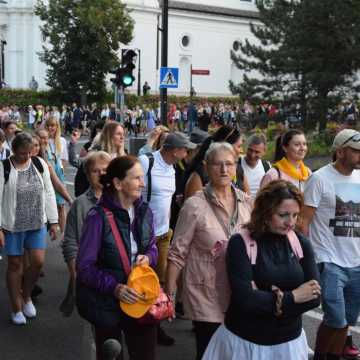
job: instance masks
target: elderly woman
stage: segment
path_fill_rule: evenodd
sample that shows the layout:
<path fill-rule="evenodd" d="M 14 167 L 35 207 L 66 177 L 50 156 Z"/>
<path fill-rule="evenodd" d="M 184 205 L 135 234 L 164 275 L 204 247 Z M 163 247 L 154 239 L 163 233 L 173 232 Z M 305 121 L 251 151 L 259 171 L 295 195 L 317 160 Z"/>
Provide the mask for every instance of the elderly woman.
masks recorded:
<path fill-rule="evenodd" d="M 173 298 L 176 291 L 176 282 L 182 269 L 184 268 L 184 278 L 183 303 L 186 316 L 193 321 L 195 329 L 197 349 L 197 359 L 200 360 L 213 334 L 223 321 L 225 312 L 229 302 L 230 296 L 225 267 L 225 251 L 230 237 L 240 229 L 241 225 L 250 219 L 251 203 L 250 197 L 234 187 L 231 183 L 236 171 L 237 158 L 232 146 L 227 143 L 214 143 L 208 149 L 205 156 L 205 168 L 209 177 L 209 182 L 207 186 L 187 200 L 181 210 L 175 231 L 174 238 L 168 257 L 166 292 Z"/>
<path fill-rule="evenodd" d="M 320 295 L 319 276 L 310 242 L 304 237 L 294 231 L 303 203 L 302 194 L 293 183 L 282 180 L 276 180 L 267 185 L 258 193 L 250 220 L 241 231 L 230 239 L 227 254 L 227 269 L 232 293 L 230 305 L 226 313 L 224 325 L 219 328 L 213 337 L 202 360 L 262 360 L 277 359 L 308 360 L 308 348 L 305 333 L 302 328 L 302 313 L 320 305 Z"/>
<path fill-rule="evenodd" d="M 100 181 L 100 177 L 106 173 L 106 170 L 111 160 L 110 155 L 103 151 L 91 152 L 84 160 L 84 170 L 90 185 L 89 189 L 83 194 L 76 198 L 69 211 L 65 227 L 64 239 L 62 243 L 62 247 L 64 259 L 68 267 L 70 277 L 67 295 L 60 307 L 60 309 L 64 315 L 70 315 L 73 308 L 73 299 L 75 287 L 74 288 L 76 275 L 75 264 L 81 234 L 84 221 L 90 209 L 95 206 L 102 194 L 103 187 Z"/>
<path fill-rule="evenodd" d="M 192 160 L 186 172 L 184 181 L 186 182 L 184 197 L 186 199 L 202 189 L 208 182 L 208 176 L 205 170 L 204 163 L 203 163 L 206 152 L 212 143 L 225 142 L 232 145 L 236 158 L 237 163 L 241 154 L 243 140 L 240 132 L 236 129 L 229 126 L 222 126 L 211 136 L 210 136 L 203 142 L 194 158 Z M 245 176 L 238 177 L 236 170 L 232 179 L 237 188 L 249 194 L 249 185 Z"/>
<path fill-rule="evenodd" d="M 152 213 L 147 203 L 142 201 L 141 194 L 144 184 L 142 166 L 136 158 L 131 156 L 124 156 L 113 159 L 110 163 L 105 174 L 101 178 L 103 193 L 97 205 L 88 213 L 83 227 L 77 259 L 77 304 L 80 314 L 95 326 L 95 331 L 97 354 L 97 360 L 102 360 L 106 358 L 102 351 L 102 343 L 109 338 L 120 339 L 123 330 L 131 360 L 155 360 L 156 330 L 156 325 L 140 325 L 138 321 L 127 316 L 119 307 L 119 300 L 126 303 L 135 303 L 141 300 L 141 295 L 134 290 L 127 286 L 127 277 L 110 223 L 108 218 L 113 217 L 132 265 L 149 264 L 153 267 L 157 261 L 157 251 L 154 234 Z"/>
<path fill-rule="evenodd" d="M 55 194 L 51 181 L 48 167 L 44 161 L 37 157 L 31 157 L 33 145 L 31 134 L 19 133 L 12 142 L 13 155 L 8 159 L 0 162 L 0 202 L 1 206 L 0 217 L 0 246 L 5 245 L 5 253 L 8 257 L 8 265 L 6 277 L 12 310 L 11 321 L 16 325 L 26 325 L 26 317 L 33 319 L 36 315 L 36 310 L 31 300 L 31 292 L 40 272 L 44 262 L 46 243 L 46 224 L 49 223 L 49 232 L 52 239 L 56 239 L 58 216 L 56 205 Z M 23 271 L 23 257 L 25 248 L 29 252 L 30 266 Z M 25 277 L 22 283 L 22 276 Z"/>

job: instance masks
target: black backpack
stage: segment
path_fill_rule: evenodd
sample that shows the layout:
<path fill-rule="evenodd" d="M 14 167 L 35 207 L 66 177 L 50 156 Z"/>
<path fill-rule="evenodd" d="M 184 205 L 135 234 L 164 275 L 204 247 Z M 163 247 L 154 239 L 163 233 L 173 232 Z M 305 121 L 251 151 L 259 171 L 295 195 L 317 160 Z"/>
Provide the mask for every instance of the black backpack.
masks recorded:
<path fill-rule="evenodd" d="M 148 157 L 149 161 L 149 164 L 147 172 L 147 202 L 149 203 L 151 199 L 152 185 L 151 171 L 153 167 L 154 163 L 154 158 L 153 153 L 149 153 L 151 152 L 144 154 Z"/>
<path fill-rule="evenodd" d="M 11 170 L 11 166 L 10 159 L 8 158 L 4 160 L 2 160 L 2 161 L 4 172 L 4 184 L 6 184 L 8 182 Z M 43 166 L 39 158 L 35 156 L 34 156 L 30 158 L 32 159 L 31 160 L 34 165 L 40 173 L 41 174 L 43 174 L 44 170 Z"/>
<path fill-rule="evenodd" d="M 74 191 L 75 197 L 77 197 L 81 195 L 87 191 L 90 186 L 89 182 L 85 173 L 83 163 L 81 163 L 79 167 L 75 176 L 74 183 Z"/>
<path fill-rule="evenodd" d="M 241 164 L 241 159 L 239 159 L 239 160 L 236 172 L 236 185 L 240 190 L 244 191 L 243 185 L 244 179 L 244 172 L 243 168 Z M 269 170 L 271 166 L 268 161 L 264 160 L 261 160 L 265 173 Z"/>

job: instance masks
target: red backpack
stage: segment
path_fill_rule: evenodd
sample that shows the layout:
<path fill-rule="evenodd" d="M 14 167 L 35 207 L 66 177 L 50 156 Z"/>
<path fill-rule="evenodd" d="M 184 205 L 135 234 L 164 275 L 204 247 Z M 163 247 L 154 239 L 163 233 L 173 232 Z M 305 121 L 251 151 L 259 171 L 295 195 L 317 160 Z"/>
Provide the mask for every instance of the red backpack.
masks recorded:
<path fill-rule="evenodd" d="M 250 260 L 252 266 L 256 264 L 257 254 L 257 242 L 253 239 L 251 238 L 249 230 L 246 228 L 242 227 L 239 232 L 243 239 L 246 247 L 247 254 Z M 303 257 L 303 251 L 299 240 L 295 232 L 294 231 L 290 231 L 287 236 L 292 250 L 298 259 L 302 259 Z"/>

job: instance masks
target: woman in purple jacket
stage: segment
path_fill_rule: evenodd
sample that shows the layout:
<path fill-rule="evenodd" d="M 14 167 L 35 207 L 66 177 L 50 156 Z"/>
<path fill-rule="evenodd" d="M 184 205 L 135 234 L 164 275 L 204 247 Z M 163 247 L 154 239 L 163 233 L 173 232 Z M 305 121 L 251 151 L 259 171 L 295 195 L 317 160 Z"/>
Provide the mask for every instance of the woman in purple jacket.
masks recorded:
<path fill-rule="evenodd" d="M 141 296 L 137 292 L 126 285 L 127 279 L 118 250 L 105 210 L 110 210 L 120 233 L 132 265 L 147 264 L 154 266 L 157 261 L 157 253 L 153 225 L 153 216 L 148 204 L 142 201 L 141 194 L 144 184 L 142 167 L 137 159 L 131 156 L 124 156 L 113 159 L 108 166 L 106 174 L 101 177 L 101 182 L 103 186 L 103 194 L 96 206 L 90 210 L 84 224 L 77 260 L 77 306 L 80 314 L 95 326 L 95 332 L 97 352 L 97 360 L 103 360 L 102 347 L 103 342 L 110 338 L 120 339 L 123 330 L 131 360 L 155 360 L 156 326 L 152 325 L 140 325 L 137 320 L 129 317 L 120 310 L 119 302 L 134 303 L 140 300 Z"/>

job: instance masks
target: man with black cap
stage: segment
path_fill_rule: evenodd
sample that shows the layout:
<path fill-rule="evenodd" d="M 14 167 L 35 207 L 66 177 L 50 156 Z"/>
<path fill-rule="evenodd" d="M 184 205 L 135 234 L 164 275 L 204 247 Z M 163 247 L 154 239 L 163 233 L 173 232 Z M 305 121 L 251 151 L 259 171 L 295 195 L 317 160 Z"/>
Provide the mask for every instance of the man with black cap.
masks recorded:
<path fill-rule="evenodd" d="M 360 309 L 360 148 L 360 132 L 350 129 L 346 129 L 339 132 L 334 139 L 333 146 L 335 162 L 327 165 L 315 172 L 306 183 L 304 197 L 305 206 L 303 220 L 303 232 L 310 237 L 314 249 L 316 261 L 319 267 L 322 292 L 322 308 L 324 312 L 323 320 L 318 330 L 315 351 L 314 360 L 337 360 L 341 358 L 344 347 L 350 349 L 355 354 L 357 350 L 352 343 L 351 337 L 347 337 L 348 327 L 356 324 Z"/>
<path fill-rule="evenodd" d="M 178 162 L 186 157 L 188 150 L 196 149 L 196 144 L 189 141 L 186 136 L 179 132 L 175 132 L 167 135 L 161 149 L 153 153 L 140 156 L 139 159 L 142 165 L 145 174 L 145 186 L 143 194 L 144 198 L 149 204 L 154 216 L 154 227 L 159 255 L 156 271 L 162 284 L 164 283 L 166 271 L 168 250 L 172 234 L 170 227 L 170 211 L 172 198 L 175 191 L 175 172 L 174 165 Z M 174 339 L 165 334 L 163 330 L 159 327 L 158 332 L 158 343 L 164 345 L 170 345 L 174 344 Z"/>

